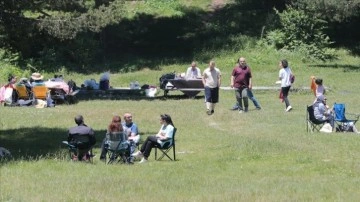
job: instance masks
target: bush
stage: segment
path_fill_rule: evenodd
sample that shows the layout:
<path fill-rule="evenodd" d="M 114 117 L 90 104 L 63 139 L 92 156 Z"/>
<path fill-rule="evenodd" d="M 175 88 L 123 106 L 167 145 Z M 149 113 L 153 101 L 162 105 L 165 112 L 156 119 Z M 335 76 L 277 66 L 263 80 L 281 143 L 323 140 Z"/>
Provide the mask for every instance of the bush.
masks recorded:
<path fill-rule="evenodd" d="M 330 47 L 332 43 L 327 35 L 322 32 L 326 27 L 326 22 L 320 19 L 310 15 L 301 10 L 297 10 L 289 7 L 281 14 L 277 9 L 275 11 L 279 18 L 280 23 L 280 27 L 267 33 L 265 38 L 263 39 L 265 44 L 272 46 L 279 50 L 284 49 L 292 51 L 299 51 L 303 53 L 308 57 L 325 61 L 326 60 L 334 59 L 336 57 Z"/>

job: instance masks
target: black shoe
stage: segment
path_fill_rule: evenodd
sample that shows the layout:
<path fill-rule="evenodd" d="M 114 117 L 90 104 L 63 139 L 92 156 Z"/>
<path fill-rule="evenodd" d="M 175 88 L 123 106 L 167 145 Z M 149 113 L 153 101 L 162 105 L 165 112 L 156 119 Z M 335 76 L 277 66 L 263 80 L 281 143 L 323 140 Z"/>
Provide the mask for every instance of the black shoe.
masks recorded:
<path fill-rule="evenodd" d="M 214 110 L 211 110 L 211 114 L 215 113 L 214 112 Z"/>

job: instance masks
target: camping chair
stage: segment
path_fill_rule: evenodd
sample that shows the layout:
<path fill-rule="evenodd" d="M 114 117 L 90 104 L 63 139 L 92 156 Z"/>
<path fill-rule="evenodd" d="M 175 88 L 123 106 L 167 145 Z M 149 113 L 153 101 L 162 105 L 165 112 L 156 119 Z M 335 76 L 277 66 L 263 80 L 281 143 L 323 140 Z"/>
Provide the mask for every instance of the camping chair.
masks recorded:
<path fill-rule="evenodd" d="M 344 126 L 346 123 L 353 122 L 354 126 L 358 120 L 360 115 L 353 114 L 347 113 L 345 111 L 345 104 L 341 103 L 334 103 L 333 109 L 334 113 L 334 119 L 337 126 L 336 127 L 336 131 L 343 131 Z M 348 115 L 352 117 L 352 119 L 348 119 L 347 120 L 346 115 Z"/>
<path fill-rule="evenodd" d="M 25 85 L 19 84 L 21 85 L 16 85 L 16 91 L 18 95 L 18 99 L 20 99 L 27 100 L 32 99 L 31 93 L 27 92 L 29 91 L 27 90 Z"/>
<path fill-rule="evenodd" d="M 128 141 L 127 141 L 124 133 L 122 132 L 118 132 L 114 133 L 108 133 L 106 136 L 105 148 L 107 151 L 107 155 L 105 158 L 105 163 L 110 164 L 114 163 L 115 162 L 126 163 L 130 162 L 130 147 Z M 108 160 L 108 162 L 106 158 L 110 159 Z"/>
<path fill-rule="evenodd" d="M 326 122 L 326 120 L 317 120 L 315 117 L 314 112 L 313 105 L 309 105 L 311 106 L 307 106 L 306 115 L 307 132 L 314 132 L 316 130 L 318 132 L 319 132 L 321 128 Z"/>
<path fill-rule="evenodd" d="M 174 128 L 173 134 L 172 143 L 170 141 L 165 143 L 162 147 L 155 145 L 155 160 L 160 160 L 165 156 L 171 160 L 172 161 L 176 161 L 175 146 L 175 137 L 177 129 L 178 128 Z M 172 149 L 173 151 L 173 160 L 168 154 L 168 152 Z M 163 153 L 162 154 L 158 159 L 157 156 L 157 150 L 159 150 Z"/>
<path fill-rule="evenodd" d="M 62 143 L 68 146 L 69 156 L 70 159 L 75 161 L 77 160 L 81 161 L 83 160 L 91 162 L 93 162 L 93 157 L 94 157 L 92 149 L 93 147 L 91 144 L 91 137 L 88 135 L 84 135 L 76 134 L 72 136 L 72 140 L 70 142 L 66 141 L 63 141 Z"/>
<path fill-rule="evenodd" d="M 35 99 L 47 100 L 48 90 L 46 86 L 39 85 L 37 86 L 33 86 L 32 91 L 34 100 Z"/>

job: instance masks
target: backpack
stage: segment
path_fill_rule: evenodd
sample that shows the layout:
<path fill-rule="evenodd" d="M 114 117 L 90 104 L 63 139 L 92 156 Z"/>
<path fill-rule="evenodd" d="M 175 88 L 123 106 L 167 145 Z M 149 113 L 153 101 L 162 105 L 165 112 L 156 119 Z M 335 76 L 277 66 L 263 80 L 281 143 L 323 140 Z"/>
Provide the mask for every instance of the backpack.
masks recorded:
<path fill-rule="evenodd" d="M 295 75 L 291 73 L 290 78 L 291 85 L 293 82 L 294 84 L 295 79 Z"/>
<path fill-rule="evenodd" d="M 175 74 L 174 72 L 172 73 L 163 74 L 159 79 L 160 83 L 160 89 L 165 89 L 166 85 L 167 84 L 169 79 L 175 79 Z"/>

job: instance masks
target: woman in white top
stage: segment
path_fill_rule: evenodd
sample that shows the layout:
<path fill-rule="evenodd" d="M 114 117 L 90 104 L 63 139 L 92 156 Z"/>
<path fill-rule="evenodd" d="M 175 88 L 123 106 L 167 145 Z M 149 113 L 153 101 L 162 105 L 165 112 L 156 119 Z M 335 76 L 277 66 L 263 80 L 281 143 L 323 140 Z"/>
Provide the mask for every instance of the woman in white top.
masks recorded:
<path fill-rule="evenodd" d="M 288 61 L 284 59 L 279 62 L 279 67 L 281 68 L 279 71 L 279 79 L 281 82 L 281 90 L 282 98 L 285 103 L 286 106 L 285 111 L 288 112 L 293 109 L 291 108 L 290 102 L 288 98 L 288 93 L 291 87 L 291 82 L 290 78 L 292 74 L 290 67 L 288 65 Z"/>
<path fill-rule="evenodd" d="M 148 136 L 147 138 L 142 145 L 140 151 L 136 152 L 131 156 L 138 157 L 142 157 L 140 163 L 144 163 L 147 162 L 148 158 L 150 155 L 152 149 L 156 146 L 163 146 L 166 142 L 170 142 L 170 144 L 172 144 L 174 131 L 174 126 L 171 118 L 170 115 L 165 114 L 161 115 L 160 114 L 160 119 L 161 127 L 159 131 L 156 135 L 152 136 Z"/>

